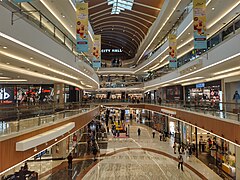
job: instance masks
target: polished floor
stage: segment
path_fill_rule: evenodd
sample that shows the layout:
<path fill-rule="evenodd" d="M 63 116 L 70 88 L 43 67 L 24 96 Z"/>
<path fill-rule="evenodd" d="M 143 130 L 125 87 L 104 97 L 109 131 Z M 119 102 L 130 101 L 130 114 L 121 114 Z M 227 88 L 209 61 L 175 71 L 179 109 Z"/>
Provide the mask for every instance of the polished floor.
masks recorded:
<path fill-rule="evenodd" d="M 69 171 L 67 168 L 67 162 L 63 161 L 59 163 L 54 162 L 42 163 L 42 166 L 50 168 L 44 169 L 40 175 L 40 179 L 55 180 L 78 179 L 92 180 L 123 179 L 148 179 L 152 180 L 157 179 L 197 179 L 212 179 L 216 180 L 221 179 L 218 175 L 199 160 L 193 156 L 189 158 L 184 156 L 184 171 L 179 170 L 177 160 L 178 154 L 173 154 L 173 139 L 168 139 L 168 142 L 159 141 L 158 133 L 154 139 L 152 137 L 152 129 L 144 125 L 133 122 L 130 126 L 130 138 L 114 138 L 110 133 L 107 139 L 98 143 L 100 150 L 97 161 L 93 161 L 92 154 L 86 151 L 79 157 L 74 159 L 73 171 Z M 137 129 L 141 128 L 141 135 L 137 136 Z M 35 165 L 36 168 L 40 169 L 39 165 Z M 36 169 L 32 166 L 33 169 Z"/>

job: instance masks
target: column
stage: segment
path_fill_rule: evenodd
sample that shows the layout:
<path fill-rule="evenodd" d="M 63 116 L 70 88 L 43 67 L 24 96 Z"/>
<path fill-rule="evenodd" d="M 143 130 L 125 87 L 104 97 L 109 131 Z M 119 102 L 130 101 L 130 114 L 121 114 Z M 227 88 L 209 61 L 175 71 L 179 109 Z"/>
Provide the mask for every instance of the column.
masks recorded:
<path fill-rule="evenodd" d="M 195 127 L 195 136 L 196 142 L 195 146 L 196 152 L 196 156 L 198 159 L 198 145 L 197 132 L 197 127 Z"/>
<path fill-rule="evenodd" d="M 65 108 L 64 107 L 64 84 L 62 83 L 54 83 L 54 97 L 55 107 L 59 109 Z"/>
<path fill-rule="evenodd" d="M 67 153 L 67 139 L 64 140 L 58 143 L 52 147 L 52 158 L 66 158 L 68 154 Z"/>
<path fill-rule="evenodd" d="M 74 86 L 69 85 L 69 102 L 76 102 L 77 98 L 76 97 L 77 93 L 76 95 L 76 90 Z"/>
<path fill-rule="evenodd" d="M 236 179 L 240 179 L 240 147 L 236 146 L 235 145 L 236 151 L 235 149 L 236 155 Z"/>

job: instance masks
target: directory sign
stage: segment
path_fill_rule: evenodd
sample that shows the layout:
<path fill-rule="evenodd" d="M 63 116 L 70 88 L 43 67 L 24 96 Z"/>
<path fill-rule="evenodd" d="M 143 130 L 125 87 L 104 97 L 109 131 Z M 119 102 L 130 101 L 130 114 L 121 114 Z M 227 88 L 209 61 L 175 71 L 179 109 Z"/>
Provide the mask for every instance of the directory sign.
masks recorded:
<path fill-rule="evenodd" d="M 88 52 L 88 3 L 76 2 L 76 51 L 80 53 L 83 52 Z"/>
<path fill-rule="evenodd" d="M 101 66 L 101 35 L 94 35 L 93 49 L 92 50 L 93 58 L 92 63 L 94 68 L 100 68 Z"/>
<path fill-rule="evenodd" d="M 169 34 L 168 39 L 169 37 L 169 67 L 172 68 L 177 68 L 177 42 L 176 35 L 174 34 Z"/>
<path fill-rule="evenodd" d="M 206 24 L 206 0 L 193 0 L 193 18 L 194 36 L 194 48 L 197 49 L 207 49 L 207 41 Z"/>

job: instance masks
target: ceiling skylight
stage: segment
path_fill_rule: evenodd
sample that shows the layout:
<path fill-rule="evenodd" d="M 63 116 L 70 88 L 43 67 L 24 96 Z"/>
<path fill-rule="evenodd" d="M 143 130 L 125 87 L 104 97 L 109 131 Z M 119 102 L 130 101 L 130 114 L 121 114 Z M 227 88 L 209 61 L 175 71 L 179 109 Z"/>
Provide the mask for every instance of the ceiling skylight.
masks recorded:
<path fill-rule="evenodd" d="M 118 14 L 122 11 L 126 10 L 124 9 L 131 10 L 132 10 L 132 8 L 134 0 L 106 0 L 108 1 L 108 5 L 113 5 L 112 11 L 111 14 Z"/>

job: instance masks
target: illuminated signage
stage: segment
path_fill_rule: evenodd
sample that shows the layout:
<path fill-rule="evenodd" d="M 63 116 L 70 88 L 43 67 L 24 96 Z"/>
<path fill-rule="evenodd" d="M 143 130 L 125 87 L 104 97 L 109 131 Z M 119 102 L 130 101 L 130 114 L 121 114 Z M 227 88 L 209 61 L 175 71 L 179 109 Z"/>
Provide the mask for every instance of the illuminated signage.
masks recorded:
<path fill-rule="evenodd" d="M 102 49 L 101 52 L 104 53 L 119 53 L 123 52 L 122 49 Z"/>
<path fill-rule="evenodd" d="M 6 90 L 5 88 L 1 88 L 0 91 L 0 100 L 7 100 L 10 96 L 10 95 Z"/>
<path fill-rule="evenodd" d="M 205 83 L 198 83 L 197 85 L 196 83 L 196 88 L 201 88 L 205 87 Z"/>

